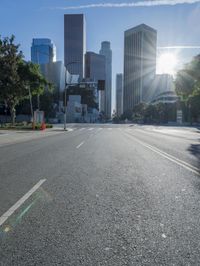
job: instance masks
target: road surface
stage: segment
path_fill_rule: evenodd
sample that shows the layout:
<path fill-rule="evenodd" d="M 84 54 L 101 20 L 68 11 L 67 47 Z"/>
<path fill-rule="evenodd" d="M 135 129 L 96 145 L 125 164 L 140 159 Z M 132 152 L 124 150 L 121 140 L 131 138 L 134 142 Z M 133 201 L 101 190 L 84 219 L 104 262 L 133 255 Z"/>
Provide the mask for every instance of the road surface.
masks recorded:
<path fill-rule="evenodd" d="M 95 124 L 75 124 L 67 126 L 71 129 L 65 133 L 61 130 L 56 133 L 18 141 L 14 138 L 6 142 L 6 136 L 0 135 L 0 247 L 0 265 L 105 265 L 200 265 L 200 141 L 200 131 L 195 128 L 183 128 L 129 125 Z"/>

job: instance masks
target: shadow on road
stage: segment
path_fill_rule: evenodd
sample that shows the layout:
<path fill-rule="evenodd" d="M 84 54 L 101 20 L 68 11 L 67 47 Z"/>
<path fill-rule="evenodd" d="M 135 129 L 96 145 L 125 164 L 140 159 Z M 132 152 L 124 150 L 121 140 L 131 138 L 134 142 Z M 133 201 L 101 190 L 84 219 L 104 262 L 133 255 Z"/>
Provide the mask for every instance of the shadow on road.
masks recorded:
<path fill-rule="evenodd" d="M 199 144 L 191 144 L 189 148 L 188 149 L 188 150 L 191 154 L 195 156 L 198 162 L 199 173 L 200 171 L 200 144 L 199 142 Z M 200 142 L 200 139 L 199 141 Z"/>

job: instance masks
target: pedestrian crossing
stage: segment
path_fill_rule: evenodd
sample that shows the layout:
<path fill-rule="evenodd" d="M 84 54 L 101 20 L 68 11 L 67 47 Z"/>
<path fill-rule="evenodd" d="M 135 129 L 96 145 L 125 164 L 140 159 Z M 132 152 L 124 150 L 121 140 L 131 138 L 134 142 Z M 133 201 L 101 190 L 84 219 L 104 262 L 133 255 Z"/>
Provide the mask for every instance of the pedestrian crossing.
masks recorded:
<path fill-rule="evenodd" d="M 129 131 L 133 131 L 133 128 L 129 128 L 115 127 L 68 127 L 68 129 L 67 127 L 68 131 L 72 132 L 73 131 L 86 132 L 84 131 L 93 132 L 98 132 L 103 130 L 104 131 L 110 131 L 110 132 L 118 130 Z"/>

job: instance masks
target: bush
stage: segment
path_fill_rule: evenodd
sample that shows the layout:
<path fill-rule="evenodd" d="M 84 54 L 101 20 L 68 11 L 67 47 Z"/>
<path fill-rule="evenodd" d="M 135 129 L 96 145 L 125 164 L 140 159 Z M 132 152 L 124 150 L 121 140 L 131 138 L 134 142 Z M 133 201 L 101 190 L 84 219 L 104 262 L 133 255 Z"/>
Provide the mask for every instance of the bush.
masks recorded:
<path fill-rule="evenodd" d="M 32 123 L 28 123 L 30 124 L 26 123 L 22 122 L 23 123 L 15 123 L 13 126 L 11 123 L 1 124 L 1 128 L 0 126 L 1 129 L 14 130 L 32 130 Z M 41 128 L 41 123 L 37 123 L 36 125 L 35 123 L 35 130 L 40 130 Z M 51 124 L 46 124 L 46 128 L 51 128 L 54 126 Z"/>

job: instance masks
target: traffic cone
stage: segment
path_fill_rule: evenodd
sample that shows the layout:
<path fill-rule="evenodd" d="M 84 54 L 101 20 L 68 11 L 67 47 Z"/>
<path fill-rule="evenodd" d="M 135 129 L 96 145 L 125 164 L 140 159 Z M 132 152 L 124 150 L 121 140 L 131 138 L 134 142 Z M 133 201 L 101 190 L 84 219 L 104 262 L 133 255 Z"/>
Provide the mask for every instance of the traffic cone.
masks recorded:
<path fill-rule="evenodd" d="M 45 130 L 46 129 L 46 125 L 45 122 L 42 122 L 41 126 L 41 130 Z"/>

